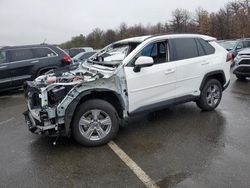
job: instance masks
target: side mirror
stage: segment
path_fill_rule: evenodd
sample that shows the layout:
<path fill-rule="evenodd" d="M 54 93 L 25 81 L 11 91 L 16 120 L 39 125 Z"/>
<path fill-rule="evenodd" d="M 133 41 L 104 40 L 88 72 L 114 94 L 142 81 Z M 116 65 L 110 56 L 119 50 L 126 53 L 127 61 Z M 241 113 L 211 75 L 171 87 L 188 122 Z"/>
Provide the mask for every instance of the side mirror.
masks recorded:
<path fill-rule="evenodd" d="M 133 70 L 135 71 L 133 72 L 140 72 L 141 68 L 144 67 L 152 66 L 154 63 L 154 61 L 152 57 L 145 56 L 141 56 L 135 61 L 135 65 Z"/>

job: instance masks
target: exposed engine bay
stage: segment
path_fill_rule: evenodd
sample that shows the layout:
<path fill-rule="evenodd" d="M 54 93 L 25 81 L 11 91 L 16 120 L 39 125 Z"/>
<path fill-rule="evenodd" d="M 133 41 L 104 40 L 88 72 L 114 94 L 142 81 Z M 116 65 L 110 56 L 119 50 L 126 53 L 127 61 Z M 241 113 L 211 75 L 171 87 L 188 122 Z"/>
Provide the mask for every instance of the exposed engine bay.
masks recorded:
<path fill-rule="evenodd" d="M 94 81 L 105 76 L 99 72 L 91 70 L 86 70 L 81 68 L 66 72 L 59 70 L 52 72 L 48 72 L 47 74 L 40 76 L 33 81 L 27 81 L 24 87 L 25 91 L 25 95 L 27 99 L 28 107 L 29 112 L 26 113 L 26 117 L 31 121 L 28 124 L 31 131 L 38 134 L 43 134 L 54 135 L 51 133 L 52 129 L 55 133 L 58 129 L 60 124 L 63 124 L 63 120 L 58 117 L 57 110 L 58 105 L 69 96 L 69 93 L 75 93 L 76 93 L 75 88 L 80 85 L 84 83 Z M 74 96 L 71 94 L 71 98 Z M 34 125 L 40 125 L 35 127 Z"/>
<path fill-rule="evenodd" d="M 49 136 L 69 136 L 70 132 L 69 130 L 70 122 L 65 122 L 68 118 L 72 118 L 70 114 L 66 116 L 67 110 L 71 110 L 70 105 L 74 105 L 74 101 L 78 101 L 78 97 L 89 90 L 95 91 L 99 89 L 106 88 L 118 92 L 125 90 L 122 86 L 125 86 L 118 75 L 112 75 L 115 69 L 104 67 L 101 65 L 91 65 L 91 67 L 79 64 L 76 69 L 69 69 L 69 71 L 59 69 L 54 71 L 49 72 L 44 75 L 40 76 L 33 81 L 27 81 L 24 86 L 25 94 L 27 101 L 28 110 L 24 113 L 26 121 L 30 131 L 36 134 L 41 134 Z"/>
<path fill-rule="evenodd" d="M 108 46 L 94 55 L 84 62 L 82 62 L 48 72 L 43 75 L 38 77 L 33 81 L 27 81 L 24 86 L 25 94 L 27 102 L 28 110 L 24 113 L 26 121 L 30 131 L 36 134 L 40 134 L 50 136 L 70 136 L 71 129 L 70 126 L 73 116 L 78 104 L 85 97 L 92 97 L 99 94 L 99 97 L 102 97 L 102 93 L 112 93 L 118 97 L 122 104 L 122 114 L 125 118 L 127 116 L 128 102 L 127 88 L 124 70 L 121 67 L 123 60 L 139 43 L 132 42 L 132 43 L 123 43 L 116 43 Z"/>

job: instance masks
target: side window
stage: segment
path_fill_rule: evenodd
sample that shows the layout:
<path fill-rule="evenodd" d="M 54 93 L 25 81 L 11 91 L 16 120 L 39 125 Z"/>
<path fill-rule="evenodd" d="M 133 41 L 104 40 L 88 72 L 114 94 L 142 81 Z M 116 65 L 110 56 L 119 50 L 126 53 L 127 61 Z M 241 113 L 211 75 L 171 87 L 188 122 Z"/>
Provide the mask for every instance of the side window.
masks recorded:
<path fill-rule="evenodd" d="M 155 52 L 154 48 L 155 50 L 155 44 L 150 44 L 144 48 L 141 52 L 141 55 L 139 56 L 145 56 L 152 57 L 153 53 L 154 50 Z"/>
<path fill-rule="evenodd" d="M 8 51 L 10 52 L 10 60 L 11 62 L 16 61 L 20 61 L 25 60 L 32 59 L 34 58 L 32 53 L 31 49 L 15 49 L 17 50 L 12 50 Z"/>
<path fill-rule="evenodd" d="M 244 48 L 249 48 L 250 46 L 250 41 L 244 41 L 243 44 Z"/>
<path fill-rule="evenodd" d="M 239 42 L 236 47 L 236 49 L 242 49 L 243 47 L 243 42 Z"/>
<path fill-rule="evenodd" d="M 214 46 L 213 48 L 207 41 L 206 41 L 202 39 L 198 39 L 204 50 L 207 56 L 208 55 L 216 53 L 215 52 Z"/>
<path fill-rule="evenodd" d="M 4 51 L 0 51 L 0 65 L 2 63 L 6 63 L 7 61 L 6 56 L 6 52 Z"/>
<path fill-rule="evenodd" d="M 33 50 L 32 48 L 34 55 L 34 57 L 37 58 L 49 57 L 57 55 L 53 52 L 53 51 L 48 48 L 34 48 Z"/>
<path fill-rule="evenodd" d="M 196 41 L 198 52 L 199 56 L 203 56 L 206 55 L 205 51 L 198 40 L 199 39 L 195 39 Z"/>
<path fill-rule="evenodd" d="M 195 39 L 193 38 L 177 38 L 175 39 L 171 39 L 170 41 L 170 45 L 171 61 L 174 61 L 186 59 L 197 57 L 199 56 Z"/>
<path fill-rule="evenodd" d="M 154 60 L 154 64 L 164 63 L 167 62 L 167 47 L 166 42 L 156 42 L 158 43 L 154 43 L 150 44 L 144 48 L 141 52 L 137 57 L 138 58 L 140 56 L 145 56 L 152 57 Z"/>

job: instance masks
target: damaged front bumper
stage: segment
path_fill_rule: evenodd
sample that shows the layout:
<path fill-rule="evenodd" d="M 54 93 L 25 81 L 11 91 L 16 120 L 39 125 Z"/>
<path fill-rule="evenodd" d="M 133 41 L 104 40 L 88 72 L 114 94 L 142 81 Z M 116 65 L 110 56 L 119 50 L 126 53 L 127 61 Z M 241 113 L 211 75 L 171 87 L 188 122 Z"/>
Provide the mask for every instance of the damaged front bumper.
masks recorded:
<path fill-rule="evenodd" d="M 25 117 L 26 123 L 28 127 L 29 130 L 33 133 L 41 135 L 54 136 L 65 135 L 64 126 L 64 124 L 58 122 L 57 111 L 56 107 L 52 107 L 46 106 L 47 107 L 42 107 L 41 102 L 42 99 L 40 91 L 34 86 L 32 82 L 26 82 L 24 89 L 25 91 L 25 96 L 27 104 L 27 110 L 23 114 Z"/>

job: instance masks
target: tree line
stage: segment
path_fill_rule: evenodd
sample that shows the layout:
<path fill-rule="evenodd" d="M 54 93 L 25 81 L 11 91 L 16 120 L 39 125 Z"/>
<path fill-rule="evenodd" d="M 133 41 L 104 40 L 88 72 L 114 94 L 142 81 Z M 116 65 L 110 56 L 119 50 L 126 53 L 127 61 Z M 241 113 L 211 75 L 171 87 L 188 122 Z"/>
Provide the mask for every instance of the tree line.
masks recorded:
<path fill-rule="evenodd" d="M 206 10 L 199 6 L 195 11 L 196 12 L 191 12 L 185 9 L 177 9 L 172 12 L 171 19 L 163 23 L 159 23 L 152 25 L 148 24 L 148 25 L 137 24 L 129 27 L 126 23 L 121 23 L 117 29 L 113 29 L 103 30 L 99 28 L 95 28 L 92 32 L 87 35 L 80 34 L 79 36 L 72 37 L 71 40 L 61 44 L 60 47 L 67 49 L 74 47 L 90 46 L 96 49 L 99 49 L 115 41 L 131 37 L 145 35 L 149 35 L 161 33 L 196 33 L 209 35 L 217 38 L 218 39 L 229 39 L 246 37 L 250 37 L 250 0 L 236 0 L 229 2 L 222 8 L 215 12 L 210 13 Z"/>

